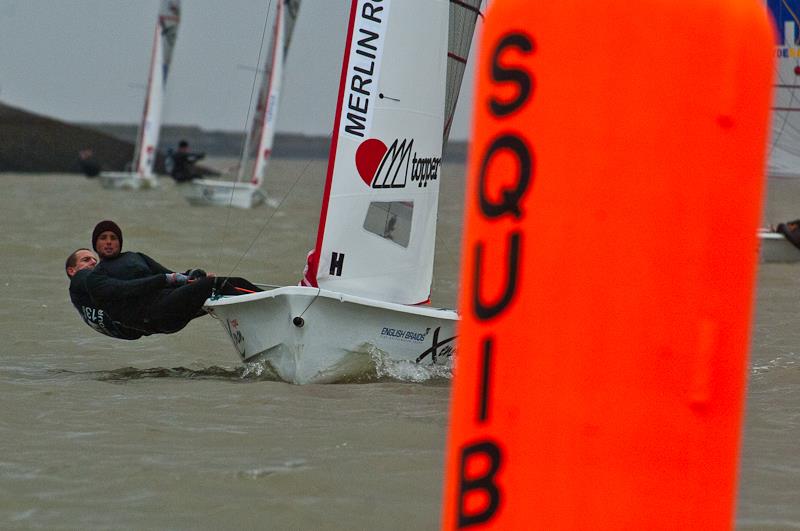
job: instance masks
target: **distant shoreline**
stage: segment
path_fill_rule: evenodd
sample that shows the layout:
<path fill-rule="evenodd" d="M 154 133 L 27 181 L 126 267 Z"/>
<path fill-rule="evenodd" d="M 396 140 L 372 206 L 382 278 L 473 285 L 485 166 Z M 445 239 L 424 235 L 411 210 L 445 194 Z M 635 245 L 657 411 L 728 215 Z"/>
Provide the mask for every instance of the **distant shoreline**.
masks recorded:
<path fill-rule="evenodd" d="M 77 155 L 80 150 L 91 148 L 103 171 L 125 171 L 132 160 L 138 131 L 138 124 L 96 123 L 68 123 L 5 104 L 0 101 L 0 172 L 45 173 L 81 173 Z M 159 147 L 155 163 L 155 172 L 165 174 L 164 159 L 168 149 L 176 147 L 180 140 L 187 139 L 192 150 L 206 153 L 210 157 L 239 159 L 241 153 L 244 134 L 240 132 L 205 130 L 196 126 L 164 125 L 161 130 Z M 273 153 L 275 158 L 328 160 L 330 144 L 330 137 L 278 133 L 275 139 Z M 467 142 L 449 142 L 445 153 L 444 162 L 462 163 L 466 160 Z"/>
<path fill-rule="evenodd" d="M 176 125 L 162 125 L 159 146 L 160 151 L 165 152 L 169 147 L 176 146 L 180 140 L 186 139 L 193 150 L 203 152 L 210 156 L 219 157 L 240 157 L 244 137 L 244 133 L 218 130 L 206 130 L 196 126 Z M 329 154 L 330 137 L 283 133 L 277 133 L 275 137 L 273 155 L 278 158 L 301 159 L 327 159 Z M 135 143 L 138 130 L 138 126 L 134 124 L 104 123 L 75 123 L 79 127 L 95 130 L 127 142 Z M 452 141 L 448 143 L 445 156 L 446 162 L 464 162 L 466 158 L 467 143 L 462 141 Z"/>

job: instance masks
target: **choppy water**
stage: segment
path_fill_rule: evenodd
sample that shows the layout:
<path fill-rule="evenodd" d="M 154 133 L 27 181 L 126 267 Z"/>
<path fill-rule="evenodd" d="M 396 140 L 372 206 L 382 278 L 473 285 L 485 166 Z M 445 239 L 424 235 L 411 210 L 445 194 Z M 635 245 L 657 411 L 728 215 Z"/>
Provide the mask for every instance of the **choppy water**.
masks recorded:
<path fill-rule="evenodd" d="M 268 191 L 280 208 L 263 207 L 251 212 L 188 206 L 170 181 L 155 191 L 132 192 L 108 191 L 84 177 L 0 175 L 0 271 L 0 398 L 0 528 L 11 529 L 435 529 L 439 526 L 449 389 L 448 374 L 431 373 L 412 366 L 386 364 L 379 360 L 355 382 L 336 385 L 291 386 L 277 381 L 261 366 L 240 366 L 225 333 L 211 318 L 196 319 L 182 333 L 123 343 L 98 335 L 84 325 L 68 301 L 63 262 L 70 250 L 87 245 L 95 221 L 113 217 L 124 229 L 124 248 L 146 251 L 170 268 L 196 267 L 278 284 L 296 282 L 307 252 L 314 244 L 325 161 L 273 161 Z M 800 264 L 761 267 L 740 475 L 737 527 L 743 529 L 800 529 Z M 433 304 L 452 307 L 456 299 L 461 220 L 461 165 L 445 166 Z M 787 181 L 775 182 L 766 215 L 777 221 L 799 215 L 800 185 Z"/>

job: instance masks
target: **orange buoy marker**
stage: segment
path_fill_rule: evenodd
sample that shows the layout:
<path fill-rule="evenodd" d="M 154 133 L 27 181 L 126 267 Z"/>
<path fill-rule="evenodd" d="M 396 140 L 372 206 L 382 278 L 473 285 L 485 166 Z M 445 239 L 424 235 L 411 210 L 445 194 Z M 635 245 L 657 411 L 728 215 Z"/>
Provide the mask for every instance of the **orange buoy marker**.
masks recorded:
<path fill-rule="evenodd" d="M 766 134 L 772 79 L 773 40 L 766 9 L 761 0 L 617 0 L 534 2 L 527 0 L 493 0 L 488 11 L 481 44 L 467 187 L 460 331 L 449 434 L 443 524 L 445 529 L 731 529 L 756 260 L 756 236 L 764 179 Z"/>

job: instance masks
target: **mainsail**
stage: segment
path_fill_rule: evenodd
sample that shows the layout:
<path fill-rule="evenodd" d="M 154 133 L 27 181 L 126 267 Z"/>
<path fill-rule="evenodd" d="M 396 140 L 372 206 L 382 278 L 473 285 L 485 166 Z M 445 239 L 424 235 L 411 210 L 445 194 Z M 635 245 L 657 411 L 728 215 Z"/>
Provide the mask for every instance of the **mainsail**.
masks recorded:
<path fill-rule="evenodd" d="M 160 129 L 164 93 L 173 51 L 175 45 L 180 17 L 180 0 L 161 0 L 161 5 L 155 29 L 151 62 L 143 114 L 134 155 L 133 171 L 145 178 L 152 178 Z"/>
<path fill-rule="evenodd" d="M 378 6 L 366 0 L 353 0 L 325 189 L 316 248 L 309 260 L 308 282 L 333 291 L 404 304 L 416 304 L 428 300 L 432 278 L 444 117 L 447 55 L 448 0 L 386 0 Z"/>
<path fill-rule="evenodd" d="M 800 17 L 800 0 L 768 0 L 768 6 L 774 18 L 777 31 L 776 54 L 777 55 L 771 136 L 768 147 L 768 171 L 770 175 L 800 177 Z"/>
<path fill-rule="evenodd" d="M 443 138 L 443 145 L 447 144 L 464 73 L 477 19 L 480 14 L 480 7 L 483 0 L 450 0 L 449 17 L 447 74 L 446 83 L 445 118 Z"/>
<path fill-rule="evenodd" d="M 271 153 L 274 138 L 283 68 L 290 40 L 300 5 L 300 0 L 281 0 L 277 2 L 269 46 L 266 52 L 266 57 L 255 112 L 245 141 L 244 156 L 239 169 L 238 181 L 248 180 L 255 186 L 260 186 L 263 180 L 265 169 Z"/>

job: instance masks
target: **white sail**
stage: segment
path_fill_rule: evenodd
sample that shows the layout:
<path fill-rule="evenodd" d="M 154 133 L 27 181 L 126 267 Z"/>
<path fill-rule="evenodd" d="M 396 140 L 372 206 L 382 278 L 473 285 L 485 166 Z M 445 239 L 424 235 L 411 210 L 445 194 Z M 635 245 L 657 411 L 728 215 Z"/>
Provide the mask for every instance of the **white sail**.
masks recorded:
<path fill-rule="evenodd" d="M 448 46 L 448 53 L 444 128 L 443 143 L 446 145 L 448 139 L 465 70 L 477 19 L 481 15 L 480 8 L 483 0 L 450 0 L 449 15 Z"/>
<path fill-rule="evenodd" d="M 172 53 L 175 45 L 180 17 L 180 0 L 161 0 L 161 5 L 155 29 L 152 53 L 145 103 L 134 158 L 133 170 L 140 176 L 144 178 L 152 178 L 161 124 L 164 94 Z"/>
<path fill-rule="evenodd" d="M 272 151 L 285 55 L 286 33 L 286 21 L 284 1 L 278 1 L 271 36 L 270 45 L 267 51 L 263 74 L 252 122 L 247 137 L 244 151 L 245 155 L 240 168 L 238 179 L 242 181 L 248 179 L 253 185 L 258 186 L 262 184 L 267 163 Z"/>
<path fill-rule="evenodd" d="M 768 146 L 769 174 L 800 177 L 800 18 L 800 0 L 768 0 L 768 6 L 774 18 L 777 28 L 775 93 L 773 104 L 771 140 Z"/>
<path fill-rule="evenodd" d="M 285 60 L 300 5 L 300 0 L 280 0 L 275 3 L 276 7 L 274 16 L 267 12 L 267 21 L 272 20 L 268 46 L 264 53 L 264 66 L 261 72 L 261 79 L 255 107 L 247 132 L 237 175 L 234 181 L 203 179 L 194 179 L 186 192 L 186 198 L 192 205 L 206 205 L 229 206 L 240 208 L 251 208 L 262 203 L 266 197 L 261 188 L 272 149 L 276 128 L 277 114 Z"/>
<path fill-rule="evenodd" d="M 448 0 L 423 1 L 393 0 L 378 4 L 362 0 L 353 0 L 344 64 L 335 121 L 324 201 L 315 252 L 310 263 L 309 279 L 315 279 L 318 286 L 329 290 L 403 304 L 417 304 L 428 300 L 432 280 L 444 114 L 448 11 Z M 384 55 L 391 58 L 391 64 L 382 64 Z"/>

